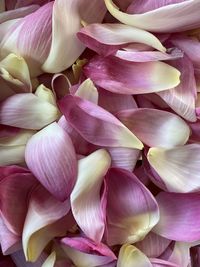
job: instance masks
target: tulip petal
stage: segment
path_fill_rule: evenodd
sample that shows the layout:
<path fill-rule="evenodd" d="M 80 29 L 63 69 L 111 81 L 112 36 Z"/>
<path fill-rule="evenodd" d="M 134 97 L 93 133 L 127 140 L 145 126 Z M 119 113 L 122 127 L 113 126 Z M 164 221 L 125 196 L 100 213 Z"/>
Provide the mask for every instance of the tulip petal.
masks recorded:
<path fill-rule="evenodd" d="M 144 238 L 147 233 L 155 226 L 159 219 L 159 214 L 157 204 L 154 198 L 148 190 L 137 178 L 134 174 L 125 170 L 121 169 L 117 169 L 111 168 L 106 176 L 106 181 L 108 193 L 107 202 L 107 231 L 106 236 L 108 244 L 111 245 L 119 244 L 130 243 L 136 242 Z"/>
<path fill-rule="evenodd" d="M 144 143 L 150 147 L 154 146 L 157 147 L 172 147 L 185 144 L 190 136 L 190 129 L 186 123 L 178 116 L 172 113 L 160 110 L 147 108 L 141 108 L 139 109 L 131 109 L 122 111 L 117 114 L 118 119 L 127 127 Z"/>
<path fill-rule="evenodd" d="M 85 48 L 81 43 L 76 36 L 76 33 L 80 30 L 81 26 L 81 20 L 85 20 L 89 23 L 96 22 L 100 22 L 103 18 L 106 11 L 105 6 L 103 0 L 93 0 L 92 5 L 90 0 L 71 0 L 67 1 L 63 0 L 58 0 L 54 2 L 53 10 L 52 27 L 52 39 L 51 48 L 48 56 L 42 67 L 45 72 L 56 73 L 64 70 L 71 66 L 81 54 Z"/>
<path fill-rule="evenodd" d="M 114 57 L 107 57 L 95 56 L 83 67 L 83 71 L 86 76 L 92 79 L 95 84 L 109 91 L 120 94 L 141 94 L 146 93 L 157 92 L 172 88 L 178 85 L 180 81 L 179 79 L 180 73 L 177 69 L 165 63 L 161 62 L 148 62 L 140 63 L 130 62 Z M 142 75 L 138 75 L 138 73 L 142 73 Z"/>
<path fill-rule="evenodd" d="M 176 68 L 180 70 L 181 74 L 180 84 L 176 87 L 172 89 L 164 91 L 157 93 L 177 114 L 187 120 L 192 122 L 196 121 L 195 105 L 195 101 L 197 96 L 197 92 L 193 66 L 191 62 L 188 58 L 184 57 L 184 58 L 176 60 L 176 63 L 173 64 Z"/>
<path fill-rule="evenodd" d="M 64 115 L 66 119 L 77 132 L 85 139 L 89 142 L 93 144 L 101 146 L 116 147 L 122 147 L 142 149 L 143 147 L 142 143 L 117 119 L 110 113 L 98 106 L 88 101 L 75 96 L 69 95 L 59 101 L 59 106 L 61 111 Z"/>
<path fill-rule="evenodd" d="M 199 227 L 200 217 L 200 207 L 199 205 L 200 197 L 199 193 L 187 193 L 189 194 L 176 193 L 160 192 L 156 198 L 159 206 L 160 212 L 160 219 L 158 223 L 154 228 L 153 231 L 158 234 L 166 238 L 173 240 L 187 242 L 191 242 L 196 241 L 200 239 Z"/>
<path fill-rule="evenodd" d="M 133 246 L 128 244 L 126 244 L 122 246 L 119 253 L 119 257 L 117 263 L 117 267 L 131 267 L 135 266 L 140 267 L 152 267 L 152 265 L 150 261 L 140 250 Z"/>
<path fill-rule="evenodd" d="M 29 201 L 29 206 L 24 225 L 22 237 L 23 248 L 26 260 L 33 262 L 37 260 L 42 251 L 51 239 L 64 235 L 67 231 L 66 226 L 67 218 L 66 216 L 69 211 L 70 207 L 69 199 L 64 202 L 61 202 L 55 199 L 46 189 L 39 185 L 32 192 Z"/>
<path fill-rule="evenodd" d="M 145 12 L 143 14 L 128 14 L 121 11 L 118 8 L 113 2 L 112 0 L 105 0 L 105 3 L 108 10 L 112 15 L 114 17 L 121 22 L 128 25 L 147 30 L 153 32 L 174 32 L 183 31 L 200 27 L 199 15 L 198 11 L 200 7 L 200 4 L 198 0 L 190 0 L 175 4 L 167 5 L 151 11 Z"/>
<path fill-rule="evenodd" d="M 104 149 L 100 149 L 91 154 L 83 159 L 79 160 L 78 167 L 78 176 L 77 181 L 73 190 L 71 194 L 71 206 L 74 217 L 77 223 L 82 230 L 88 237 L 97 242 L 100 242 L 104 233 L 105 225 L 105 214 L 103 214 L 102 206 L 100 196 L 100 191 L 103 181 L 103 179 L 109 167 L 110 167 L 111 161 L 109 154 Z"/>
<path fill-rule="evenodd" d="M 6 125 L 12 126 L 29 129 L 37 130 L 42 128 L 57 119 L 59 115 L 58 109 L 53 105 L 45 101 L 41 100 L 33 94 L 29 93 L 23 93 L 21 94 L 17 94 L 10 97 L 4 101 L 0 105 L 0 123 Z"/>
<path fill-rule="evenodd" d="M 91 49 L 100 54 L 106 56 L 112 54 L 120 48 L 127 44 L 132 43 L 140 43 L 145 44 L 159 50 L 163 52 L 166 50 L 157 38 L 152 34 L 143 30 L 129 26 L 121 24 L 117 24 L 113 23 L 113 24 L 106 23 L 104 24 L 91 24 L 83 28 L 79 31 L 77 35 L 81 42 Z"/>
<path fill-rule="evenodd" d="M 161 180 L 166 186 L 168 191 L 173 192 L 180 192 L 184 193 L 189 192 L 199 191 L 200 187 L 200 163 L 199 165 L 200 159 L 200 144 L 190 144 L 188 145 L 182 146 L 170 149 L 158 148 L 151 148 L 148 153 L 148 160 L 154 171 L 159 175 Z"/>
<path fill-rule="evenodd" d="M 69 136 L 57 123 L 53 123 L 43 129 L 33 136 L 29 141 L 26 147 L 25 158 L 27 165 L 32 172 L 41 183 L 57 198 L 62 201 L 67 199 L 71 192 L 76 180 L 77 170 L 77 163 L 75 151 L 71 140 Z"/>

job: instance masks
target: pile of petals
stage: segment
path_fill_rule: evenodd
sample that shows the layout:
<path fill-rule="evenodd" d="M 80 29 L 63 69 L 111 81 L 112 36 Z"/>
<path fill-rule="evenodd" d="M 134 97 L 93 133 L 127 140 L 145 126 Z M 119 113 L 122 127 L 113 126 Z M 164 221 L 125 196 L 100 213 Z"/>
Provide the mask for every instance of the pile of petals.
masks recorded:
<path fill-rule="evenodd" d="M 0 247 L 0 267 L 200 267 L 200 0 L 0 0 Z"/>

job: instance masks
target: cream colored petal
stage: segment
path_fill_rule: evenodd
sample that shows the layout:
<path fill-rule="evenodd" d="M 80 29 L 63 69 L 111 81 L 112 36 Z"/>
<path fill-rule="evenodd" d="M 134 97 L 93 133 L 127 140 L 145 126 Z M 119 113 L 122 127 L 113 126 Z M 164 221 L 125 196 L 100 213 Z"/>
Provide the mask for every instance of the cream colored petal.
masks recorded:
<path fill-rule="evenodd" d="M 88 79 L 83 82 L 79 87 L 75 94 L 75 95 L 87 100 L 88 100 L 94 103 L 94 104 L 98 104 L 98 92 L 91 79 L 88 78 Z"/>

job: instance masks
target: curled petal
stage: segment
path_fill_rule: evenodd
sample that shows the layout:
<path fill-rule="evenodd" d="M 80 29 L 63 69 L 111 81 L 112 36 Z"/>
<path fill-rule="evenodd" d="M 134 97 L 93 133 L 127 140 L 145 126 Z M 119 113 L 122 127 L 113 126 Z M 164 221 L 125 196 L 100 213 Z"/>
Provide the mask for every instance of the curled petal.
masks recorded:
<path fill-rule="evenodd" d="M 69 199 L 64 202 L 61 202 L 57 200 L 44 188 L 39 184 L 31 193 L 29 201 L 28 211 L 26 217 L 23 229 L 22 240 L 24 253 L 27 260 L 33 262 L 37 260 L 42 251 L 51 239 L 61 236 L 65 234 L 67 230 L 66 226 L 67 220 L 66 216 L 69 211 L 70 207 Z"/>
<path fill-rule="evenodd" d="M 55 266 L 56 258 L 56 254 L 54 250 L 47 258 L 44 263 L 43 263 L 41 267 L 54 267 Z"/>
<path fill-rule="evenodd" d="M 142 108 L 138 109 L 131 109 L 122 111 L 116 114 L 117 116 L 123 124 L 127 126 L 141 141 L 150 147 L 154 146 L 157 147 L 172 147 L 185 144 L 190 136 L 190 129 L 186 123 L 178 116 L 172 113 L 160 110 L 147 108 Z"/>
<path fill-rule="evenodd" d="M 86 80 L 80 85 L 75 94 L 75 95 L 92 102 L 93 103 L 97 105 L 98 103 L 98 92 L 92 81 L 93 80 L 88 79 Z"/>
<path fill-rule="evenodd" d="M 180 146 L 175 148 L 169 149 L 155 147 L 150 149 L 148 153 L 148 160 L 153 169 L 164 183 L 168 191 L 173 192 L 180 192 L 184 193 L 189 192 L 199 191 L 200 187 L 200 153 L 199 155 L 200 148 L 200 144 L 188 144 L 190 145 Z"/>
<path fill-rule="evenodd" d="M 25 156 L 26 162 L 29 168 L 36 177 L 54 196 L 62 201 L 68 198 L 71 192 L 76 180 L 77 170 L 77 163 L 75 151 L 71 140 L 69 136 L 57 123 L 53 123 L 43 129 L 33 136 L 29 141 L 26 147 Z"/>
<path fill-rule="evenodd" d="M 54 95 L 52 91 L 53 90 L 51 90 L 42 84 L 38 86 L 35 92 L 35 94 L 38 98 L 55 106 L 56 106 L 56 100 Z"/>
<path fill-rule="evenodd" d="M 95 56 L 84 66 L 83 71 L 86 76 L 92 79 L 95 84 L 109 91 L 120 94 L 141 94 L 146 93 L 157 92 L 172 88 L 178 85 L 180 81 L 179 79 L 180 73 L 177 69 L 165 63 L 161 62 L 143 62 L 145 63 L 130 62 L 114 57 L 107 57 Z M 138 73 L 142 73 L 142 75 L 138 75 Z"/>
<path fill-rule="evenodd" d="M 53 76 L 52 79 L 51 83 L 52 89 L 56 98 L 59 99 L 63 97 L 67 94 L 69 93 L 69 89 L 71 86 L 70 80 L 69 80 L 67 76 L 62 73 L 58 73 Z"/>
<path fill-rule="evenodd" d="M 102 108 L 86 100 L 80 98 L 76 96 L 69 95 L 59 101 L 59 106 L 66 119 L 81 136 L 89 142 L 93 144 L 101 146 L 116 147 L 122 147 L 142 149 L 143 147 L 142 143 L 117 119 L 113 115 Z"/>
<path fill-rule="evenodd" d="M 106 56 L 113 53 L 119 49 L 127 44 L 132 43 L 142 43 L 164 52 L 166 50 L 157 38 L 152 34 L 143 30 L 129 26 L 121 24 L 117 24 L 113 23 L 113 24 L 106 23 L 104 24 L 91 24 L 81 29 L 78 34 L 78 37 L 86 46 L 95 51 L 99 54 Z"/>
<path fill-rule="evenodd" d="M 119 253 L 119 257 L 117 263 L 117 267 L 130 267 L 134 266 L 141 267 L 152 267 L 152 265 L 149 259 L 138 249 L 134 246 L 127 244 L 126 244 L 122 246 Z"/>
<path fill-rule="evenodd" d="M 105 150 L 101 149 L 96 151 L 83 159 L 79 160 L 78 167 L 78 176 L 77 181 L 73 190 L 71 194 L 71 206 L 74 217 L 77 223 L 84 233 L 90 238 L 96 241 L 96 242 L 100 242 L 104 233 L 105 225 L 105 215 L 103 211 L 101 202 L 100 191 L 102 185 L 103 179 L 111 163 L 110 155 Z"/>
<path fill-rule="evenodd" d="M 191 242 L 196 241 L 200 239 L 199 227 L 200 217 L 200 211 L 199 205 L 200 197 L 199 193 L 190 193 L 186 194 L 176 193 L 160 192 L 156 198 L 159 206 L 160 212 L 160 219 L 157 225 L 155 226 L 153 231 L 162 236 L 169 239 L 179 241 L 187 242 Z"/>
<path fill-rule="evenodd" d="M 121 11 L 118 8 L 113 2 L 112 0 L 105 0 L 105 3 L 108 10 L 116 19 L 125 24 L 133 26 L 150 31 L 155 32 L 174 32 L 183 31 L 196 28 L 200 26 L 199 16 L 198 11 L 200 7 L 200 4 L 198 0 L 181 1 L 180 3 L 168 5 L 155 9 L 151 11 L 145 12 L 142 14 L 128 14 Z M 130 7 L 130 12 L 133 12 Z"/>
<path fill-rule="evenodd" d="M 134 174 L 125 170 L 111 168 L 106 176 L 106 183 L 108 192 L 107 203 L 107 231 L 106 235 L 108 244 L 111 245 L 136 242 L 144 238 L 147 233 L 155 226 L 159 219 L 159 213 L 158 209 L 157 204 L 154 198 L 148 190 L 137 178 Z"/>
<path fill-rule="evenodd" d="M 59 116 L 59 112 L 57 108 L 53 105 L 45 101 L 41 100 L 33 94 L 29 93 L 23 93 L 21 94 L 17 94 L 10 97 L 4 101 L 0 105 L 0 123 L 6 125 L 13 126 L 21 128 L 37 130 L 42 128 L 52 122 L 56 120 Z"/>

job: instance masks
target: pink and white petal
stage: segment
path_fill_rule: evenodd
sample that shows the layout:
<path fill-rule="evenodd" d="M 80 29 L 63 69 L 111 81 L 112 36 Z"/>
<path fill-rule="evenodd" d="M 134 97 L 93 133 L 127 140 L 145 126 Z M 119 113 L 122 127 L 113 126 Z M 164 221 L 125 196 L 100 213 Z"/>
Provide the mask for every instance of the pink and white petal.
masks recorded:
<path fill-rule="evenodd" d="M 121 169 L 113 168 L 109 170 L 106 176 L 106 183 L 108 192 L 107 197 L 107 222 L 106 237 L 108 245 L 112 245 L 137 242 L 144 238 L 149 231 L 156 225 L 159 219 L 159 214 L 158 207 L 156 201 L 153 196 L 150 192 L 138 179 L 134 174 L 128 171 Z"/>
<path fill-rule="evenodd" d="M 156 109 L 144 108 L 140 108 L 138 109 L 130 109 L 122 111 L 116 114 L 117 118 L 138 137 L 145 144 L 150 147 L 172 147 L 180 145 L 184 145 L 188 141 L 190 134 L 190 130 L 189 126 L 185 122 L 185 121 L 178 116 L 172 113 Z"/>
<path fill-rule="evenodd" d="M 35 94 L 39 99 L 49 103 L 55 106 L 57 106 L 56 103 L 56 99 L 52 90 L 48 88 L 42 84 L 40 84 L 36 89 Z"/>
<path fill-rule="evenodd" d="M 195 80 L 194 73 L 194 69 L 191 61 L 186 57 L 176 60 L 176 63 L 172 63 L 176 68 L 180 70 L 181 74 L 180 84 L 176 87 L 172 89 L 164 91 L 157 93 L 177 114 L 187 120 L 192 122 L 196 121 L 195 103 L 197 95 L 196 81 Z"/>
<path fill-rule="evenodd" d="M 146 31 L 126 25 L 113 23 L 111 24 L 105 23 L 103 24 L 91 24 L 83 28 L 79 31 L 77 35 L 80 41 L 85 45 L 99 54 L 106 56 L 112 54 L 120 48 L 123 48 L 126 44 L 133 43 L 141 43 L 150 46 L 163 52 L 167 51 L 166 50 L 158 39 L 152 34 Z"/>
<path fill-rule="evenodd" d="M 150 232 L 144 239 L 139 242 L 135 244 L 137 248 L 141 250 L 144 254 L 150 258 L 157 258 L 161 256 L 161 255 L 167 248 L 170 245 L 171 241 L 171 240 L 164 238 L 152 232 Z"/>
<path fill-rule="evenodd" d="M 137 137 L 133 134 L 117 119 L 112 114 L 100 107 L 86 100 L 80 98 L 76 96 L 68 95 L 59 101 L 59 106 L 61 111 L 64 115 L 66 119 L 70 124 L 84 139 L 93 144 L 101 146 L 114 147 L 123 147 L 141 149 L 143 148 L 143 145 Z"/>
<path fill-rule="evenodd" d="M 199 191 L 200 187 L 200 153 L 199 155 L 200 149 L 200 144 L 187 144 L 189 145 L 181 146 L 169 149 L 154 147 L 149 150 L 147 158 L 154 172 L 159 176 L 161 180 L 165 185 L 168 191 L 173 192 L 187 193 L 190 192 Z"/>
<path fill-rule="evenodd" d="M 37 133 L 31 138 L 27 144 L 25 153 L 25 157 L 26 163 L 29 168 L 39 181 L 43 184 L 46 189 L 50 192 L 57 198 L 62 201 L 66 200 L 69 196 L 74 186 L 76 181 L 77 171 L 77 163 L 75 151 L 70 136 L 56 123 L 52 123 Z"/>
<path fill-rule="evenodd" d="M 43 263 L 41 267 L 54 267 L 56 262 L 56 254 L 54 250 L 52 253 L 51 251 L 51 253 Z"/>
<path fill-rule="evenodd" d="M 66 69 L 72 65 L 85 49 L 84 45 L 77 38 L 76 34 L 81 28 L 81 20 L 85 21 L 88 23 L 101 22 L 106 12 L 105 4 L 103 0 L 96 0 L 92 1 L 92 5 L 90 0 L 71 0 L 67 1 L 63 0 L 58 0 L 54 2 L 52 20 L 52 41 L 50 50 L 49 54 L 42 67 L 43 71 L 46 72 L 54 73 L 62 71 Z"/>
<path fill-rule="evenodd" d="M 184 267 L 188 267 L 190 263 L 190 244 L 188 243 L 180 242 L 176 242 L 174 247 L 173 250 L 173 251 L 168 260 L 173 263 L 177 264 L 179 266 Z"/>
<path fill-rule="evenodd" d="M 100 192 L 104 177 L 107 172 L 109 168 L 111 163 L 111 159 L 108 153 L 103 148 L 94 152 L 88 156 L 80 160 L 78 164 L 78 176 L 77 181 L 73 190 L 71 194 L 71 206 L 72 212 L 77 223 L 86 236 L 97 242 L 100 242 L 103 236 L 105 228 L 105 215 L 103 209 L 102 209 Z"/>
<path fill-rule="evenodd" d="M 158 223 L 154 228 L 153 231 L 158 234 L 166 238 L 177 241 L 188 242 L 192 242 L 196 241 L 200 239 L 199 227 L 200 217 L 199 205 L 200 197 L 199 193 L 190 193 L 186 194 L 178 193 L 160 192 L 156 198 L 160 211 L 160 219 Z"/>
<path fill-rule="evenodd" d="M 153 32 L 178 32 L 192 29 L 200 27 L 199 15 L 197 10 L 200 8 L 200 4 L 198 0 L 194 0 L 184 1 L 179 3 L 168 5 L 149 11 L 145 12 L 141 14 L 128 14 L 121 11 L 119 9 L 113 2 L 112 0 L 104 0 L 108 10 L 111 14 L 114 17 L 122 23 L 139 28 L 147 30 Z M 130 13 L 132 11 L 130 7 Z"/>
<path fill-rule="evenodd" d="M 141 152 L 141 151 L 137 149 L 127 148 L 119 148 L 115 147 L 117 148 L 107 148 L 112 160 L 112 162 L 111 166 L 116 168 L 120 168 L 128 170 L 132 172 L 133 171 L 140 156 Z"/>
<path fill-rule="evenodd" d="M 54 74 L 54 75 L 51 82 L 52 89 L 54 93 L 55 96 L 58 100 L 63 97 L 67 94 L 69 93 L 69 89 L 71 86 L 71 84 L 67 76 L 62 73 L 57 73 L 59 74 Z"/>
<path fill-rule="evenodd" d="M 119 254 L 118 260 L 117 263 L 117 267 L 130 267 L 134 266 L 141 267 L 152 267 L 152 265 L 149 259 L 138 249 L 134 246 L 128 244 L 124 244 L 121 248 Z"/>
<path fill-rule="evenodd" d="M 11 146 L 15 146 L 26 145 L 27 141 L 35 134 L 35 131 L 30 130 L 26 130 L 20 129 L 22 130 L 18 129 L 20 130 L 14 133 L 16 134 L 6 137 L 4 137 L 0 138 L 0 146 L 10 147 Z M 12 132 L 12 127 L 10 127 L 11 129 Z M 15 129 L 14 131 L 18 128 Z"/>
<path fill-rule="evenodd" d="M 75 95 L 80 97 L 93 103 L 97 105 L 98 103 L 98 99 L 99 97 L 98 92 L 94 84 L 91 79 L 86 79 L 85 81 L 81 83 L 81 84 L 78 88 L 75 94 Z"/>
<path fill-rule="evenodd" d="M 153 267 L 180 267 L 180 266 L 168 261 L 163 260 L 161 259 L 154 258 L 150 259 L 150 260 Z"/>
<path fill-rule="evenodd" d="M 31 193 L 29 201 L 29 205 L 23 229 L 22 240 L 24 253 L 27 261 L 35 262 L 47 244 L 55 237 L 63 236 L 67 231 L 66 225 L 67 221 L 67 216 L 66 216 L 70 209 L 70 205 L 69 200 L 64 201 L 66 202 L 61 202 L 54 198 L 46 189 L 40 185 L 35 187 Z"/>
<path fill-rule="evenodd" d="M 59 115 L 58 108 L 53 105 L 47 102 L 42 100 L 38 97 L 33 94 L 29 93 L 23 93 L 17 94 L 12 96 L 1 102 L 0 107 L 0 123 L 6 125 L 13 126 L 21 128 L 29 129 L 38 130 L 58 119 Z"/>
<path fill-rule="evenodd" d="M 98 90 L 99 94 L 99 106 L 114 114 L 122 110 L 129 109 L 137 108 L 137 104 L 133 97 L 134 96 L 114 93 L 107 91 L 103 89 L 100 89 Z"/>
<path fill-rule="evenodd" d="M 179 76 L 180 78 L 180 72 L 175 68 L 163 62 L 145 62 L 141 63 L 135 62 L 131 62 L 114 57 L 108 57 L 94 56 L 83 68 L 83 72 L 88 78 L 92 79 L 95 84 L 100 87 L 112 92 L 120 94 L 126 94 L 130 95 L 135 94 L 141 94 L 154 92 L 158 92 L 175 87 L 180 83 Z M 138 75 L 138 73 L 142 73 L 142 75 Z"/>
<path fill-rule="evenodd" d="M 52 0 L 17 0 L 15 5 L 15 9 L 22 7 L 28 6 L 34 4 L 40 5 L 41 6 L 51 1 Z"/>

